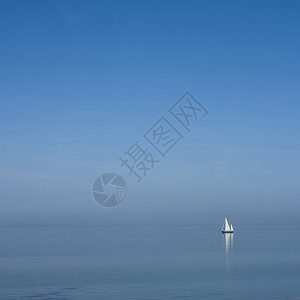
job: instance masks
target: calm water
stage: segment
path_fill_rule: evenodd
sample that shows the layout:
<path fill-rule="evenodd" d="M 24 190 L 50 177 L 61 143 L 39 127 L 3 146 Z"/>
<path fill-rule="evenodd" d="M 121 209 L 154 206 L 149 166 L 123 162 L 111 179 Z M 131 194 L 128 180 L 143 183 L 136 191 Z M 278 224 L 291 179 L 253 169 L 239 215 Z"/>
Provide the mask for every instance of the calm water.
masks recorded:
<path fill-rule="evenodd" d="M 300 228 L 284 225 L 279 231 L 275 231 L 276 225 L 236 225 L 237 231 L 232 235 L 223 236 L 219 231 L 219 226 L 214 225 L 174 226 L 86 226 L 8 227 L 0 227 L 0 299 L 103 299 L 107 300 L 142 299 L 274 299 L 300 299 Z"/>

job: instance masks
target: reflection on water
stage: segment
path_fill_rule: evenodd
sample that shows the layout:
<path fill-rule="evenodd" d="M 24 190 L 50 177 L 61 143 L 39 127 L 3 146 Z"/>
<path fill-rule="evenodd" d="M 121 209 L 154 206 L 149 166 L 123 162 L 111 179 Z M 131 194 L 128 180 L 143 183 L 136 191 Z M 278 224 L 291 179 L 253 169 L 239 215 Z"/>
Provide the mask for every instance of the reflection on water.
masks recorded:
<path fill-rule="evenodd" d="M 223 233 L 222 236 L 223 236 L 223 240 L 225 244 L 225 251 L 226 255 L 225 262 L 226 271 L 226 275 L 229 276 L 230 272 L 231 259 L 231 255 L 230 255 L 233 251 L 233 233 Z"/>
<path fill-rule="evenodd" d="M 228 256 L 233 250 L 233 233 L 223 233 L 223 239 L 225 243 L 225 248 L 226 256 Z"/>

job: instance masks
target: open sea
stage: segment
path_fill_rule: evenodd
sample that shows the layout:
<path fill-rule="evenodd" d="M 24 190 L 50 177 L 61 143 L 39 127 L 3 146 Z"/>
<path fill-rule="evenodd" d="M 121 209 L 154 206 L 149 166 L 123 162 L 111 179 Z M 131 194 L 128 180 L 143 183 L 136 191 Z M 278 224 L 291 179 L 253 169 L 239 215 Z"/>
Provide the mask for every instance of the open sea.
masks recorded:
<path fill-rule="evenodd" d="M 0 298 L 5 300 L 78 299 L 82 300 L 95 299 L 114 300 L 199 299 L 300 299 L 300 228 L 293 225 L 259 224 L 235 225 L 237 231 L 233 234 L 221 234 L 219 225 L 195 225 L 181 226 L 175 225 L 151 226 L 0 226 Z"/>

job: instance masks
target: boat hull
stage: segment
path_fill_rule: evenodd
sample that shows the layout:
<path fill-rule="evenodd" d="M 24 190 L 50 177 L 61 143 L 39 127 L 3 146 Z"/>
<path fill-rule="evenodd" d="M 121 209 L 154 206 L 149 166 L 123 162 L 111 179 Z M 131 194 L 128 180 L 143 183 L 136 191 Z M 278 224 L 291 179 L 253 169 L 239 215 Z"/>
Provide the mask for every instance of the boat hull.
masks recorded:
<path fill-rule="evenodd" d="M 222 233 L 233 233 L 233 231 L 223 231 L 222 229 Z"/>

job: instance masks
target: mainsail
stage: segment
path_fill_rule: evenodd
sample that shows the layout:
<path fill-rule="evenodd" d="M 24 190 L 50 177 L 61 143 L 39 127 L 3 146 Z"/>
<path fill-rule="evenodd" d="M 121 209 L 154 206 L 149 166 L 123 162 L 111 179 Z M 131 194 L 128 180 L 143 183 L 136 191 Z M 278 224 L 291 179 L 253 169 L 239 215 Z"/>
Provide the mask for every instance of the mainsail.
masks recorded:
<path fill-rule="evenodd" d="M 227 218 L 225 217 L 223 228 L 223 231 L 230 231 L 230 228 Z"/>

